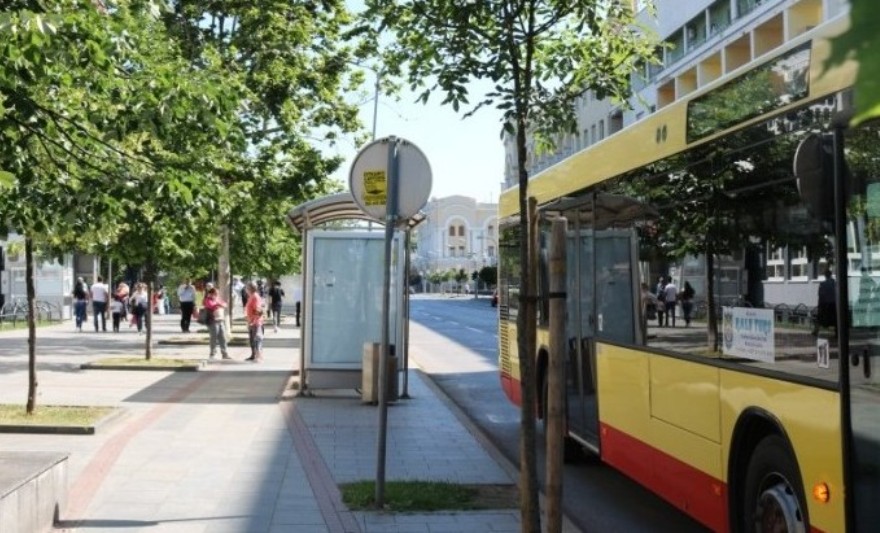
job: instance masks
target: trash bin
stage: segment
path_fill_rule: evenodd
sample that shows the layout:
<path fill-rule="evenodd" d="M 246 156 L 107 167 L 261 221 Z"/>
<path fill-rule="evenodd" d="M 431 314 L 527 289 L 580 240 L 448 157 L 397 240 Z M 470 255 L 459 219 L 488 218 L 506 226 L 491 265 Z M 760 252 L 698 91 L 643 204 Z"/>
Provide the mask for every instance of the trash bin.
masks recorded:
<path fill-rule="evenodd" d="M 362 382 L 361 393 L 363 402 L 377 404 L 379 393 L 378 387 L 379 371 L 379 363 L 381 351 L 381 343 L 364 343 L 362 370 Z M 389 345 L 390 354 L 387 360 L 386 383 L 386 401 L 391 402 L 398 400 L 397 359 L 394 345 Z"/>

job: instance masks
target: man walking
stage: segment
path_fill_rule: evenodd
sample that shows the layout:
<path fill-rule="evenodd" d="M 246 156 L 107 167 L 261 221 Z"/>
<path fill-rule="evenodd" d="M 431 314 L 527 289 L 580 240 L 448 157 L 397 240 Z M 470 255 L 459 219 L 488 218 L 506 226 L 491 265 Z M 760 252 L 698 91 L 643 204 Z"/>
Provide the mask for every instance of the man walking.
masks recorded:
<path fill-rule="evenodd" d="M 99 332 L 99 315 L 101 323 L 101 330 L 106 333 L 106 316 L 107 304 L 109 300 L 109 288 L 103 281 L 103 277 L 99 275 L 96 279 L 97 281 L 91 286 L 91 298 L 93 307 L 95 332 Z"/>
<path fill-rule="evenodd" d="M 185 282 L 178 287 L 177 293 L 181 311 L 181 320 L 180 324 L 182 332 L 189 333 L 191 320 L 194 309 L 196 294 L 190 279 L 186 279 Z"/>

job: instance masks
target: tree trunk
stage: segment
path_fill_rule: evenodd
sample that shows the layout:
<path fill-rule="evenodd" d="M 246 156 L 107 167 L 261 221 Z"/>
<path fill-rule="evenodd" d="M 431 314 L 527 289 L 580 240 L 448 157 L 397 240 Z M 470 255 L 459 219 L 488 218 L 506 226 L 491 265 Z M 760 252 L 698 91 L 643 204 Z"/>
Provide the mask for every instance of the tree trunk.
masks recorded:
<path fill-rule="evenodd" d="M 562 510 L 564 441 L 566 429 L 564 410 L 565 394 L 565 355 L 566 345 L 565 324 L 566 300 L 562 296 L 566 289 L 566 219 L 558 218 L 553 222 L 550 252 L 550 292 L 551 296 L 549 313 L 550 325 L 549 335 L 550 349 L 547 373 L 548 385 L 547 389 L 546 428 L 546 533 L 562 533 Z"/>
<path fill-rule="evenodd" d="M 36 405 L 37 390 L 36 361 L 36 305 L 34 271 L 34 263 L 33 242 L 31 237 L 25 236 L 26 284 L 26 293 L 28 308 L 27 320 L 28 334 L 28 370 L 29 374 L 26 413 L 30 415 L 34 413 Z"/>
<path fill-rule="evenodd" d="M 224 327 L 227 337 L 231 336 L 232 328 L 232 315 L 234 306 L 233 301 L 231 278 L 229 236 L 229 227 L 225 224 L 220 227 L 220 236 L 218 268 L 217 289 L 219 294 L 224 296 L 227 302 L 227 312 L 224 319 Z"/>
<path fill-rule="evenodd" d="M 144 279 L 147 286 L 147 309 L 144 317 L 145 337 L 145 359 L 150 362 L 152 355 L 152 339 L 153 291 L 155 268 L 150 260 L 145 266 Z"/>
<path fill-rule="evenodd" d="M 520 303 L 520 311 L 517 322 L 521 396 L 520 479 L 522 526 L 525 533 L 540 533 L 540 512 L 538 494 L 535 418 L 537 404 L 535 360 L 536 331 L 536 281 L 534 265 L 534 255 L 536 204 L 534 198 L 529 198 L 527 208 L 523 210 L 520 225 L 523 234 L 521 250 L 522 277 L 519 297 Z"/>

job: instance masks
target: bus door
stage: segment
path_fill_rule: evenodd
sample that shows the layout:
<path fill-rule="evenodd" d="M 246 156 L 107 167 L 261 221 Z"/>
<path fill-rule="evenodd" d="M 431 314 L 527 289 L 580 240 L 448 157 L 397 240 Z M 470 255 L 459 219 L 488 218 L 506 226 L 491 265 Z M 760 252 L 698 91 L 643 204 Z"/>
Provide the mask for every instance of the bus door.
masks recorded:
<path fill-rule="evenodd" d="M 593 342 L 594 334 L 594 282 L 593 233 L 590 206 L 581 206 L 563 213 L 569 221 L 566 260 L 567 294 L 567 338 L 566 389 L 569 433 L 588 445 L 598 449 L 598 415 L 595 382 L 593 378 L 594 358 Z"/>
<path fill-rule="evenodd" d="M 846 205 L 846 267 L 848 271 L 846 293 L 837 295 L 839 301 L 842 297 L 848 302 L 849 318 L 849 356 L 840 362 L 849 368 L 841 368 L 842 384 L 848 394 L 848 415 L 843 417 L 849 424 L 847 455 L 848 465 L 847 497 L 851 498 L 849 531 L 875 531 L 880 521 L 880 411 L 880 231 L 880 174 L 876 169 L 876 161 L 880 160 L 880 145 L 876 142 L 880 132 L 880 125 L 875 124 L 849 131 L 846 136 L 847 160 L 843 171 L 847 178 L 851 195 Z"/>

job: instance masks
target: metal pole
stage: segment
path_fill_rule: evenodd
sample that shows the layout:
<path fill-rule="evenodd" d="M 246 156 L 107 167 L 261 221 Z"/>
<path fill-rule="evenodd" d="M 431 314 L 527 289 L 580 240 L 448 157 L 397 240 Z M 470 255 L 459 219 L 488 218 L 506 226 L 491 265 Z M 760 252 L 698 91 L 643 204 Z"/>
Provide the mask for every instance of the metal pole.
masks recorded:
<path fill-rule="evenodd" d="M 386 216 L 383 298 L 382 303 L 382 331 L 381 348 L 378 373 L 378 398 L 379 426 L 377 446 L 377 462 L 375 500 L 376 505 L 380 510 L 384 505 L 387 416 L 387 368 L 389 352 L 389 327 L 391 272 L 392 244 L 397 219 L 398 201 L 398 156 L 397 151 L 399 139 L 391 135 L 388 139 L 388 145 Z"/>
<path fill-rule="evenodd" d="M 405 234 L 405 256 L 404 279 L 406 280 L 404 292 L 403 311 L 404 320 L 403 325 L 402 364 L 403 372 L 403 378 L 402 391 L 400 398 L 405 399 L 409 399 L 408 390 L 408 359 L 409 337 L 410 299 L 410 287 L 409 283 L 410 261 L 410 248 L 411 232 L 408 228 Z"/>
<path fill-rule="evenodd" d="M 375 140 L 376 136 L 377 115 L 378 105 L 378 101 L 380 90 L 380 71 L 374 70 L 376 76 L 374 96 L 373 122 L 372 127 L 372 140 Z"/>

